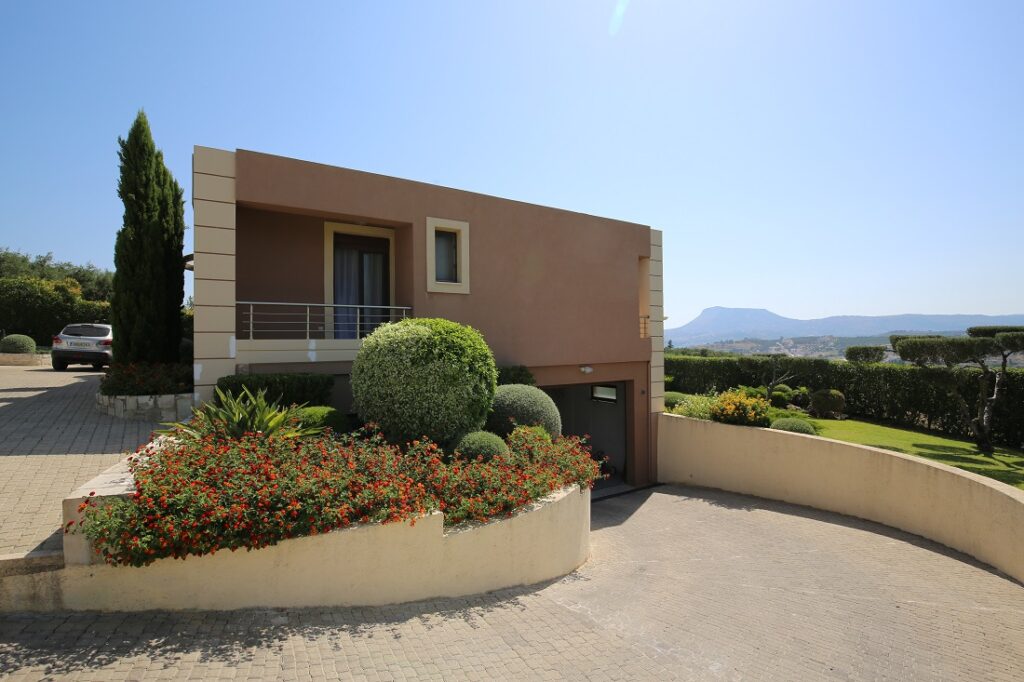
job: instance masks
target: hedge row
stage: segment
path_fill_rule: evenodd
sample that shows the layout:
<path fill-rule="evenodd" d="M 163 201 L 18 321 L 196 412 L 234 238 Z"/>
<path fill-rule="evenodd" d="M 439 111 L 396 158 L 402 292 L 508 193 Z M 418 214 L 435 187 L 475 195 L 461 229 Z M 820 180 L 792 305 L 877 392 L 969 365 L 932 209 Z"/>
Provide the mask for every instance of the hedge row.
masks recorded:
<path fill-rule="evenodd" d="M 848 414 L 937 430 L 956 437 L 970 438 L 969 425 L 963 421 L 955 401 L 927 380 L 925 372 L 913 366 L 890 364 L 865 364 L 792 357 L 778 359 L 780 371 L 791 373 L 796 377 L 786 382 L 792 386 L 806 386 L 813 390 L 828 388 L 838 389 L 845 395 Z M 771 374 L 771 360 L 763 357 L 738 357 L 726 358 L 665 355 L 665 373 L 672 377 L 667 389 L 687 393 L 701 393 L 724 390 L 741 385 L 762 385 Z M 999 443 L 1019 448 L 1024 442 L 1024 370 L 1010 370 L 1005 394 L 996 409 L 993 422 L 993 439 Z M 979 370 L 965 368 L 957 373 L 962 393 L 972 407 L 977 395 L 976 380 Z"/>
<path fill-rule="evenodd" d="M 82 299 L 80 286 L 72 280 L 54 282 L 31 277 L 0 278 L 0 327 L 8 334 L 22 334 L 32 337 L 38 345 L 49 346 L 52 338 L 67 324 L 77 322 L 109 322 L 110 304 L 104 301 L 87 301 Z"/>
<path fill-rule="evenodd" d="M 296 404 L 314 406 L 330 405 L 334 376 L 327 374 L 278 373 L 274 374 L 240 374 L 224 376 L 218 379 L 217 386 L 223 391 L 237 395 L 241 393 L 244 385 L 255 394 L 266 389 L 266 400 L 284 405 Z"/>

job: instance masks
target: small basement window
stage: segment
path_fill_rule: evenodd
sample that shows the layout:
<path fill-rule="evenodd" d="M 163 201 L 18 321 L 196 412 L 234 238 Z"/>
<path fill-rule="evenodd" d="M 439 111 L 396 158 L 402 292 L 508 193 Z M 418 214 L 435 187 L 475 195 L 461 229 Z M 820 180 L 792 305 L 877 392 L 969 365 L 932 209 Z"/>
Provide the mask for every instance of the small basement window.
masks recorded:
<path fill-rule="evenodd" d="M 469 233 L 469 226 L 467 222 L 437 218 L 426 218 L 427 291 L 437 293 L 470 294 L 470 269 L 469 256 L 470 252 Z"/>
<path fill-rule="evenodd" d="M 592 400 L 613 403 L 617 402 L 617 387 L 612 385 L 594 385 L 592 388 Z"/>

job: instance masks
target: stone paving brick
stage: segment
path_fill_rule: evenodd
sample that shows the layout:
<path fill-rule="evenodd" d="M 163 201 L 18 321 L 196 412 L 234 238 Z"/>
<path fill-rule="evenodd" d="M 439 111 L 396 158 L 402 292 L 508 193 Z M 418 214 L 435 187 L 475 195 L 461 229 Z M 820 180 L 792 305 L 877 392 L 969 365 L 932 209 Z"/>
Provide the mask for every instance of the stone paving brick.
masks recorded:
<path fill-rule="evenodd" d="M 158 425 L 150 422 L 121 420 L 99 413 L 94 406 L 94 396 L 98 388 L 100 372 L 89 370 L 54 371 L 47 367 L 18 367 L 0 366 L 0 555 L 22 553 L 34 550 L 57 550 L 61 548 L 60 523 L 60 502 L 68 493 L 117 462 L 125 452 L 145 442 Z"/>
<path fill-rule="evenodd" d="M 0 621 L 0 675 L 19 680 L 52 679 L 110 680 L 209 679 L 257 680 L 562 679 L 952 680 L 957 679 L 1022 680 L 1024 673 L 1024 586 L 944 547 L 892 529 L 828 513 L 726 493 L 665 486 L 593 504 L 592 559 L 578 571 L 558 581 L 479 596 L 375 608 L 264 609 L 229 612 L 112 614 L 91 613 L 11 614 Z"/>

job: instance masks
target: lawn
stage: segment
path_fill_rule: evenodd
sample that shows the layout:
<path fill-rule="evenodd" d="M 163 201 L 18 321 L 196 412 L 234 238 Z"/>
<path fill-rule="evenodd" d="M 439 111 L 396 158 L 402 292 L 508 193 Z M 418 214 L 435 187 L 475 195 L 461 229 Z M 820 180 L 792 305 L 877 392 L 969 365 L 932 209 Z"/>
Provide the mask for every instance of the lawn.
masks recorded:
<path fill-rule="evenodd" d="M 1019 488 L 1024 489 L 1024 452 L 1010 448 L 998 447 L 994 458 L 981 455 L 973 443 L 934 435 L 928 432 L 898 428 L 853 419 L 839 420 L 816 419 L 812 422 L 819 427 L 819 435 L 837 440 L 887 449 L 923 457 L 989 477 Z"/>

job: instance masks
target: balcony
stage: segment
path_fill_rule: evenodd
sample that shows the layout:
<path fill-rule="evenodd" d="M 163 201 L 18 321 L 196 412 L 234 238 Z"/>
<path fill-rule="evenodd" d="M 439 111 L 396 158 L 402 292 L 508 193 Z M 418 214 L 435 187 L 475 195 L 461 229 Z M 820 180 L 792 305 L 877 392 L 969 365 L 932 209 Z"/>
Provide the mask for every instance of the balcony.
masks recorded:
<path fill-rule="evenodd" d="M 382 324 L 401 320 L 412 316 L 412 308 L 403 306 L 370 306 L 335 304 L 240 301 L 236 302 L 236 326 L 238 339 L 251 341 L 268 340 L 322 341 L 337 340 L 360 341 Z"/>

